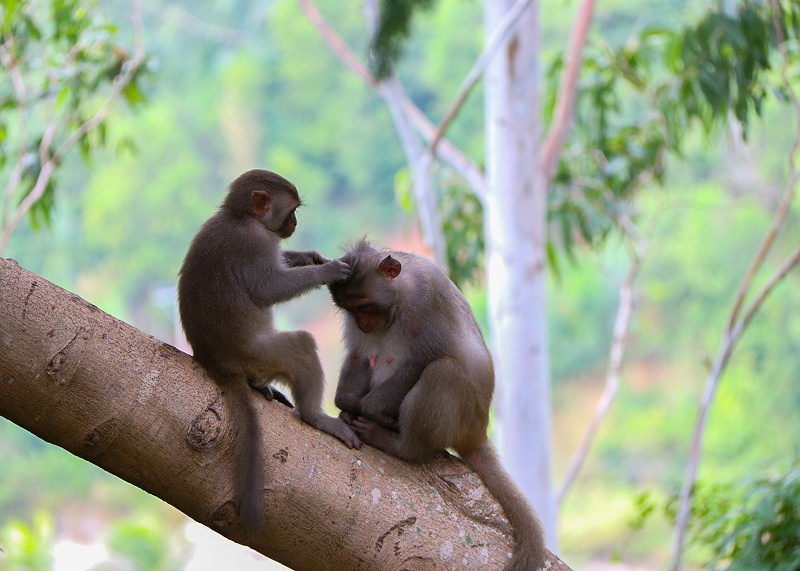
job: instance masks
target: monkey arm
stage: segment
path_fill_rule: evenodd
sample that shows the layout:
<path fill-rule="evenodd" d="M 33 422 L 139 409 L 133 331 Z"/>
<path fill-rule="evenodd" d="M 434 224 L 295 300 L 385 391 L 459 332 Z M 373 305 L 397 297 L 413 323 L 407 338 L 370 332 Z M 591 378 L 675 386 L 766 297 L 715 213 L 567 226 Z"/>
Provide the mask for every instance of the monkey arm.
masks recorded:
<path fill-rule="evenodd" d="M 350 267 L 346 264 L 337 260 L 333 260 L 319 265 L 309 265 L 294 267 L 272 268 L 268 266 L 254 266 L 241 270 L 241 281 L 253 303 L 260 307 L 268 307 L 272 305 L 290 300 L 315 288 L 339 280 L 346 279 L 350 274 Z"/>
<path fill-rule="evenodd" d="M 283 256 L 288 266 L 293 267 L 312 265 L 318 265 L 330 262 L 330 259 L 326 258 L 316 251 L 283 251 Z"/>
<path fill-rule="evenodd" d="M 359 408 L 362 415 L 384 426 L 393 426 L 398 418 L 400 406 L 408 393 L 418 381 L 423 369 L 419 367 L 409 367 L 399 370 L 387 380 L 372 388 L 359 402 Z"/>
<path fill-rule="evenodd" d="M 360 414 L 359 402 L 368 391 L 372 374 L 367 360 L 361 359 L 354 353 L 349 353 L 345 359 L 340 372 L 335 398 L 335 405 L 342 411 L 354 416 Z"/>

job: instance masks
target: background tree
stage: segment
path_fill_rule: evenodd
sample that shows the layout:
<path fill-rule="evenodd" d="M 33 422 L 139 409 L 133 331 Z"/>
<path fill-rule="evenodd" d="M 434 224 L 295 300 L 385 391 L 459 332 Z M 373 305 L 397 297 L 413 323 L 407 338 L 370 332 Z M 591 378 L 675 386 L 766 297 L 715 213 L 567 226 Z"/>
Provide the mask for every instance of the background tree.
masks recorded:
<path fill-rule="evenodd" d="M 138 84 L 145 61 L 139 2 L 133 2 L 134 43 L 132 55 L 120 44 L 115 43 L 115 27 L 108 21 L 96 15 L 96 4 L 90 0 L 56 0 L 49 2 L 7 2 L 0 13 L 0 63 L 0 79 L 4 85 L 0 112 L 0 172 L 7 181 L 2 198 L 0 253 L 4 250 L 12 234 L 26 215 L 30 213 L 33 223 L 49 222 L 57 172 L 69 152 L 78 145 L 85 160 L 89 160 L 94 150 L 105 143 L 106 123 L 109 113 L 120 98 L 133 105 L 144 101 Z"/>

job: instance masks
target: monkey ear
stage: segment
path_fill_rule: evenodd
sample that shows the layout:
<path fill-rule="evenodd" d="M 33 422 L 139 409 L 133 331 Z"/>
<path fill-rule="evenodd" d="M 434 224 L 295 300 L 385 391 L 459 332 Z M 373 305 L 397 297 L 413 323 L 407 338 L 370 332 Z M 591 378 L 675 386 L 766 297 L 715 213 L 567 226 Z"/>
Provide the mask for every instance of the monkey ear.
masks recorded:
<path fill-rule="evenodd" d="M 401 271 L 401 263 L 396 259 L 389 255 L 382 260 L 379 265 L 379 272 L 391 278 L 397 277 Z"/>
<path fill-rule="evenodd" d="M 265 191 L 256 191 L 252 193 L 251 202 L 251 210 L 253 214 L 260 218 L 266 215 L 270 208 L 271 197 L 269 193 Z"/>

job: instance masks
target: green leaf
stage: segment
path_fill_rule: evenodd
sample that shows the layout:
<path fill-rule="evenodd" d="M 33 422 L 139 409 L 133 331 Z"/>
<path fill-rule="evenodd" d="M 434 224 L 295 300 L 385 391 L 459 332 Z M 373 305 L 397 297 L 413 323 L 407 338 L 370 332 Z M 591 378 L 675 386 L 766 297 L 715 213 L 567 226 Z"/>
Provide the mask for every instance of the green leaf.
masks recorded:
<path fill-rule="evenodd" d="M 396 172 L 394 180 L 394 188 L 396 201 L 405 211 L 410 213 L 414 211 L 413 188 L 413 183 L 409 167 L 403 167 Z"/>

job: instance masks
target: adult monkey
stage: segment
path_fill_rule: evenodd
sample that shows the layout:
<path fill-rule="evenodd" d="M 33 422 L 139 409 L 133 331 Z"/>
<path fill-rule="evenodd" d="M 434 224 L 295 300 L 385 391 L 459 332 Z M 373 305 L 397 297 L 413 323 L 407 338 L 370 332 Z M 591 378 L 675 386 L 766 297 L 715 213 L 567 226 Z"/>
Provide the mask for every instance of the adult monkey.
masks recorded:
<path fill-rule="evenodd" d="M 300 416 L 305 422 L 342 440 L 350 449 L 362 445 L 354 432 L 343 420 L 326 415 L 322 409 L 324 377 L 313 335 L 304 331 L 279 332 L 274 327 L 272 305 L 289 300 L 316 287 L 346 278 L 351 274 L 349 265 L 339 260 L 328 260 L 317 252 L 281 251 L 279 241 L 292 235 L 297 227 L 296 210 L 301 203 L 296 187 L 280 175 L 266 170 L 252 170 L 243 174 L 232 183 L 218 211 L 204 223 L 191 243 L 180 271 L 178 298 L 181 321 L 195 358 L 220 385 L 239 432 L 234 447 L 236 503 L 245 529 L 252 537 L 262 527 L 264 519 L 262 449 L 255 408 L 248 385 L 262 392 L 268 400 L 275 398 L 288 404 L 285 397 L 268 384 L 277 381 L 289 385 Z"/>
<path fill-rule="evenodd" d="M 502 506 L 514 530 L 516 546 L 506 571 L 533 571 L 542 568 L 547 553 L 542 527 L 532 507 L 504 469 L 486 433 L 494 384 L 493 364 L 479 327 L 468 304 L 453 282 L 432 262 L 409 253 L 376 250 L 362 239 L 342 259 L 353 268 L 350 279 L 329 284 L 334 303 L 346 311 L 344 336 L 347 352 L 341 369 L 335 403 L 342 411 L 340 417 L 350 424 L 362 441 L 395 456 L 414 463 L 425 462 L 444 449 L 452 449 L 479 474 L 487 488 Z"/>

